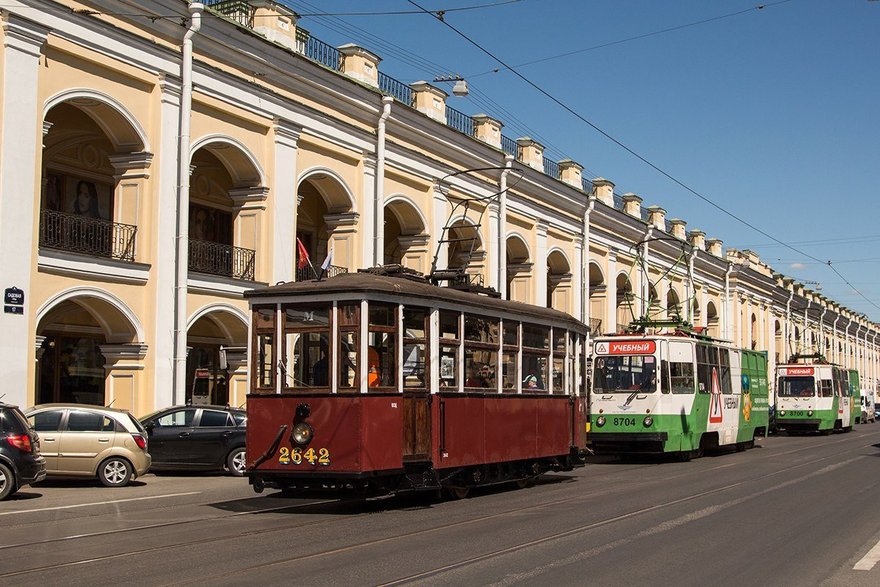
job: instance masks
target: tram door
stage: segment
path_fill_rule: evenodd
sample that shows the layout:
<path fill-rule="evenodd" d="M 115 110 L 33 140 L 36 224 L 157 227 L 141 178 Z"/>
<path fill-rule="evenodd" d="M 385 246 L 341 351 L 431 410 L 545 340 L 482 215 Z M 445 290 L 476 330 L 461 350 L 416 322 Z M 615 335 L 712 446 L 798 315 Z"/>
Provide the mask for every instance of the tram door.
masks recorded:
<path fill-rule="evenodd" d="M 427 369 L 427 336 L 428 312 L 425 308 L 404 308 L 403 375 L 403 461 L 421 461 L 430 459 L 431 449 L 431 425 L 430 396 L 428 388 L 429 379 Z"/>
<path fill-rule="evenodd" d="M 428 460 L 430 456 L 431 422 L 430 413 L 430 399 L 427 392 L 406 392 L 403 397 L 404 435 L 403 456 L 405 461 L 415 461 Z"/>

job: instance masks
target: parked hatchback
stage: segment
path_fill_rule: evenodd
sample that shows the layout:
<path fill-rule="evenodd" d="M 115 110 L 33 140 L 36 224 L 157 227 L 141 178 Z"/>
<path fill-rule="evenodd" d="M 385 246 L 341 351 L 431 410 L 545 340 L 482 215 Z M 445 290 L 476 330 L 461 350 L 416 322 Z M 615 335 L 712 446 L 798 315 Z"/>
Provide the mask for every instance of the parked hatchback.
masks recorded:
<path fill-rule="evenodd" d="M 0 500 L 4 500 L 16 492 L 20 487 L 41 481 L 46 475 L 46 465 L 44 457 L 40 453 L 40 446 L 37 434 L 32 430 L 24 416 L 16 406 L 0 403 Z"/>
<path fill-rule="evenodd" d="M 121 487 L 127 485 L 131 480 L 144 474 L 150 467 L 151 459 L 147 449 L 146 432 L 137 420 L 126 410 L 79 404 L 47 404 L 36 406 L 25 411 L 28 420 L 40 436 L 41 450 L 46 460 L 48 477 L 97 477 L 106 487 Z"/>
<path fill-rule="evenodd" d="M 141 418 L 141 422 L 147 431 L 150 444 L 153 470 L 228 470 L 232 475 L 243 476 L 246 470 L 245 442 L 246 432 L 246 411 L 241 409 L 209 405 L 170 407 Z"/>

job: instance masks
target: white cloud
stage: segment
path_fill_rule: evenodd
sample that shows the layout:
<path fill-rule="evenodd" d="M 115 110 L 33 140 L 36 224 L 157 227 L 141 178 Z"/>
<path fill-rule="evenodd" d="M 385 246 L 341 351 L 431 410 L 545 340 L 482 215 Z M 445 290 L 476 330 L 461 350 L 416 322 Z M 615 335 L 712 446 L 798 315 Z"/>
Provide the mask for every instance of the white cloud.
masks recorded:
<path fill-rule="evenodd" d="M 792 263 L 790 266 L 791 269 L 804 269 L 806 266 L 804 264 L 800 263 Z"/>

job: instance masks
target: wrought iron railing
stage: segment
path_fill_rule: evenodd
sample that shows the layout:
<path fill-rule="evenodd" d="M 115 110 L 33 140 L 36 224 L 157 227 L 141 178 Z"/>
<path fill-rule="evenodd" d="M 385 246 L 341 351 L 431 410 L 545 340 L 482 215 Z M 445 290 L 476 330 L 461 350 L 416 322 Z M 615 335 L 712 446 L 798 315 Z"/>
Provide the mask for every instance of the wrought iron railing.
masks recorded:
<path fill-rule="evenodd" d="M 137 226 L 125 224 L 64 212 L 42 209 L 40 219 L 40 247 L 62 250 L 68 252 L 134 262 Z"/>
<path fill-rule="evenodd" d="M 587 193 L 588 194 L 592 194 L 592 183 L 589 179 L 582 177 L 581 182 L 583 191 Z"/>
<path fill-rule="evenodd" d="M 331 278 L 341 274 L 348 273 L 348 269 L 345 267 L 330 265 L 327 270 L 322 273 L 321 267 L 305 267 L 296 269 L 295 277 L 296 281 L 306 281 L 316 279 L 316 274 L 323 279 Z"/>
<path fill-rule="evenodd" d="M 248 28 L 253 28 L 254 22 L 253 18 L 255 10 L 246 0 L 206 0 L 205 4 L 209 8 L 235 21 Z"/>
<path fill-rule="evenodd" d="M 306 40 L 305 49 L 305 53 L 306 57 L 337 71 L 341 70 L 342 64 L 339 50 L 332 46 L 311 36 Z"/>
<path fill-rule="evenodd" d="M 379 72 L 378 76 L 379 88 L 381 92 L 392 97 L 401 102 L 409 106 L 413 106 L 413 91 L 410 86 L 383 73 Z"/>
<path fill-rule="evenodd" d="M 255 274 L 255 251 L 249 249 L 208 241 L 189 239 L 189 260 L 188 267 L 190 271 L 214 275 L 225 276 L 253 282 Z"/>
<path fill-rule="evenodd" d="M 552 177 L 556 179 L 560 179 L 560 172 L 558 164 L 547 157 L 543 157 L 543 168 L 545 174 Z"/>
<path fill-rule="evenodd" d="M 469 136 L 475 136 L 475 131 L 472 117 L 465 114 L 446 105 L 446 111 L 447 125 L 452 128 Z"/>
<path fill-rule="evenodd" d="M 501 147 L 504 152 L 518 159 L 518 145 L 516 141 L 502 134 L 501 139 Z"/>

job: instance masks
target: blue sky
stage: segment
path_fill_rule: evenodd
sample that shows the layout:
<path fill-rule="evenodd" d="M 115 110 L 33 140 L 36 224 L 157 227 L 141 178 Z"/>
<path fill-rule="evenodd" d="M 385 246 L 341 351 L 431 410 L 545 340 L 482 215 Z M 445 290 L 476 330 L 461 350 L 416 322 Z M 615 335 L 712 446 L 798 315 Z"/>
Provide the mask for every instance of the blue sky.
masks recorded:
<path fill-rule="evenodd" d="M 354 42 L 382 56 L 381 71 L 406 83 L 455 73 L 466 77 L 472 91 L 468 98 L 449 98 L 448 105 L 467 114 L 485 112 L 505 122 L 504 134 L 513 138 L 529 135 L 542 142 L 550 159 L 572 158 L 586 167 L 585 174 L 612 179 L 618 193 L 635 192 L 644 198 L 644 205 L 656 204 L 730 247 L 752 249 L 778 271 L 802 280 L 820 282 L 823 294 L 880 322 L 880 235 L 877 198 L 880 193 L 880 65 L 880 3 L 867 0 L 769 0 L 760 11 L 755 0 L 518 0 L 415 0 L 431 11 L 497 4 L 473 10 L 446 12 L 445 20 L 560 101 L 658 167 L 723 208 L 798 250 L 787 249 L 716 209 L 598 133 L 508 71 L 493 72 L 500 65 L 435 18 L 424 14 L 342 15 L 353 12 L 417 11 L 407 0 L 283 0 L 304 16 L 299 24 L 330 45 Z M 842 278 L 810 256 L 828 261 L 869 300 L 858 295 Z M 526 62 L 577 52 L 528 66 Z M 325 11 L 339 16 L 317 16 Z"/>

